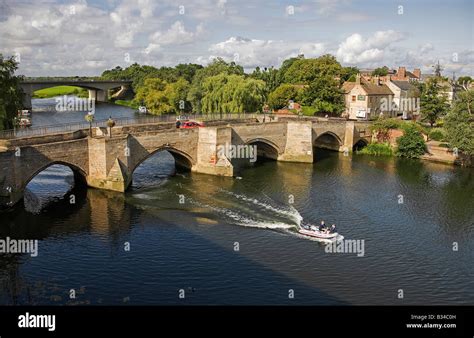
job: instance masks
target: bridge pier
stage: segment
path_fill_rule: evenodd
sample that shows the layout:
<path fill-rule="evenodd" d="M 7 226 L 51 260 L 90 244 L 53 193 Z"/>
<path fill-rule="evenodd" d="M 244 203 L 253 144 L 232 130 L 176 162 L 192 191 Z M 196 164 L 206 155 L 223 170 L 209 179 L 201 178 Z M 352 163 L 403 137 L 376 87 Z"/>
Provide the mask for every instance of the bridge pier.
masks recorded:
<path fill-rule="evenodd" d="M 313 161 L 312 132 L 312 121 L 293 122 L 289 121 L 287 124 L 286 141 L 284 152 L 278 156 L 278 161 L 312 163 Z"/>
<path fill-rule="evenodd" d="M 32 93 L 28 91 L 24 91 L 24 94 L 22 102 L 23 109 L 26 109 L 31 110 L 32 108 Z"/>
<path fill-rule="evenodd" d="M 88 186 L 96 188 L 121 192 L 125 192 L 131 182 L 131 174 L 128 169 L 129 165 L 129 160 L 131 153 L 128 143 L 128 135 L 115 138 L 88 138 L 89 173 L 86 179 Z"/>
<path fill-rule="evenodd" d="M 341 152 L 345 152 L 346 150 L 350 152 L 352 152 L 353 147 L 354 143 L 355 125 L 353 121 L 347 121 L 345 126 L 344 143 L 340 148 L 339 151 Z"/>
<path fill-rule="evenodd" d="M 229 159 L 222 155 L 219 159 L 218 153 L 219 147 L 225 147 L 230 144 L 232 144 L 232 129 L 227 127 L 209 127 L 207 128 L 199 128 L 197 152 L 197 163 L 192 168 L 193 172 L 209 174 L 221 176 L 234 176 L 234 167 L 230 159 Z"/>
<path fill-rule="evenodd" d="M 108 91 L 106 90 L 100 90 L 90 89 L 88 90 L 89 94 L 89 100 L 93 100 L 96 102 L 108 102 Z"/>

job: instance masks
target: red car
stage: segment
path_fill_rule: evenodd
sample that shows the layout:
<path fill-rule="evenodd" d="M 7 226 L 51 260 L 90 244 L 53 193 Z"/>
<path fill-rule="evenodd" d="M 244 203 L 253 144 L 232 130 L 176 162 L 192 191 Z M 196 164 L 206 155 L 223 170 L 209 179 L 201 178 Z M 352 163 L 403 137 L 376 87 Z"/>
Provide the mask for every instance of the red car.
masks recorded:
<path fill-rule="evenodd" d="M 202 123 L 192 121 L 188 121 L 181 124 L 180 128 L 187 129 L 189 129 L 199 127 L 204 127 L 204 124 Z"/>

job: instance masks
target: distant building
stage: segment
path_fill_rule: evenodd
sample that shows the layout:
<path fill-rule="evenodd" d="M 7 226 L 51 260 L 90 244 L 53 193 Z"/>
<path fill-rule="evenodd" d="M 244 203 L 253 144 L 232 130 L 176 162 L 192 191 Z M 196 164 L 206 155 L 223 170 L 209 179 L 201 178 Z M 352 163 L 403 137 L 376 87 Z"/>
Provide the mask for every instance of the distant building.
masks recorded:
<path fill-rule="evenodd" d="M 417 87 L 412 84 L 408 81 L 389 80 L 389 81 L 384 82 L 390 89 L 394 93 L 393 104 L 393 110 L 395 110 L 397 115 L 402 115 L 405 117 L 413 116 L 414 115 L 418 115 L 420 102 L 419 101 L 420 93 Z"/>
<path fill-rule="evenodd" d="M 387 75 L 379 77 L 384 82 L 389 80 L 400 81 L 415 81 L 417 82 L 422 80 L 421 70 L 417 68 L 412 71 L 414 72 L 407 71 L 405 67 L 399 67 L 398 70 L 390 69 L 387 70 Z M 372 81 L 373 75 L 373 71 L 376 69 L 360 69 L 360 75 L 367 80 Z"/>
<path fill-rule="evenodd" d="M 399 81 L 421 81 L 422 77 L 421 72 L 421 70 L 417 68 L 412 71 L 414 72 L 407 71 L 405 67 L 399 67 L 398 71 L 394 74 L 390 76 L 390 80 Z"/>
<path fill-rule="evenodd" d="M 284 115 L 289 114 L 289 115 L 293 114 L 297 114 L 301 109 L 301 105 L 299 103 L 292 101 L 294 100 L 289 100 L 287 106 L 281 109 L 274 111 L 275 114 L 282 114 Z"/>
<path fill-rule="evenodd" d="M 394 94 L 387 85 L 382 82 L 379 77 L 374 76 L 371 82 L 357 74 L 356 82 L 345 82 L 342 87 L 345 94 L 345 114 L 351 119 L 355 119 L 366 120 L 376 118 L 382 114 L 386 116 L 396 116 L 396 112 L 393 108 L 393 104 Z"/>

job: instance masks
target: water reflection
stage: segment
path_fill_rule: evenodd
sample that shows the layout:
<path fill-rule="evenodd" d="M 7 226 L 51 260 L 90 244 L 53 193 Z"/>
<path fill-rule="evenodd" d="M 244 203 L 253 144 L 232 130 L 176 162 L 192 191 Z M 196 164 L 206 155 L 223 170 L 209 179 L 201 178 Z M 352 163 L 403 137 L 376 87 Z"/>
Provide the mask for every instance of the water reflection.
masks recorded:
<path fill-rule="evenodd" d="M 241 179 L 176 172 L 172 156 L 163 151 L 147 159 L 135 172 L 131 189 L 124 194 L 75 186 L 64 192 L 62 198 L 51 198 L 69 178 L 62 172 L 50 172 L 38 178 L 31 187 L 42 207 L 33 213 L 20 206 L 1 214 L 0 237 L 40 239 L 39 256 L 35 258 L 24 255 L 0 255 L 0 304 L 122 304 L 126 298 L 130 304 L 177 304 L 176 289 L 182 287 L 192 289 L 188 303 L 195 304 L 288 304 L 287 292 L 290 287 L 297 291 L 297 304 L 392 304 L 396 300 L 393 292 L 403 284 L 410 294 L 409 304 L 464 304 L 473 302 L 474 288 L 472 263 L 474 248 L 474 217 L 473 170 L 398 159 L 354 155 L 347 157 L 338 153 L 318 153 L 315 164 L 298 164 L 259 160 L 253 167 L 243 171 Z M 327 255 L 321 245 L 296 236 L 290 231 L 301 220 L 313 224 L 322 219 L 336 223 L 348 239 L 366 239 L 366 256 L 362 258 L 348 255 Z M 79 290 L 80 297 L 73 301 L 68 298 L 69 288 Z M 453 255 L 452 244 L 456 240 L 463 249 Z M 240 253 L 233 250 L 236 242 L 240 243 Z M 131 251 L 124 250 L 125 241 L 130 243 Z M 403 204 L 398 203 L 398 195 L 403 195 Z M 69 203 L 74 194 L 76 203 Z"/>

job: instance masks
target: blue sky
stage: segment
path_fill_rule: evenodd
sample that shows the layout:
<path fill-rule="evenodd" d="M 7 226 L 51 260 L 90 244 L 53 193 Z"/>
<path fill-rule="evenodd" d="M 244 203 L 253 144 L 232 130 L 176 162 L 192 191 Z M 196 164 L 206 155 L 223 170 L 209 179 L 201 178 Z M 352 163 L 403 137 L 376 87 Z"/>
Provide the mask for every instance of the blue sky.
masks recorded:
<path fill-rule="evenodd" d="M 284 59 L 303 53 L 307 57 L 315 57 L 327 53 L 334 54 L 342 64 L 367 68 L 386 65 L 392 68 L 405 65 L 408 69 L 421 68 L 423 72 L 431 72 L 431 65 L 440 60 L 447 76 L 453 73 L 473 75 L 474 52 L 473 29 L 474 0 L 441 1 L 343 0 L 274 1 L 228 0 L 102 0 L 52 1 L 0 0 L 0 52 L 6 55 L 15 54 L 20 62 L 20 73 L 31 76 L 50 75 L 98 75 L 105 69 L 137 62 L 157 66 L 171 66 L 181 62 L 207 63 L 216 56 L 241 63 L 248 72 L 255 67 L 279 66 Z"/>

